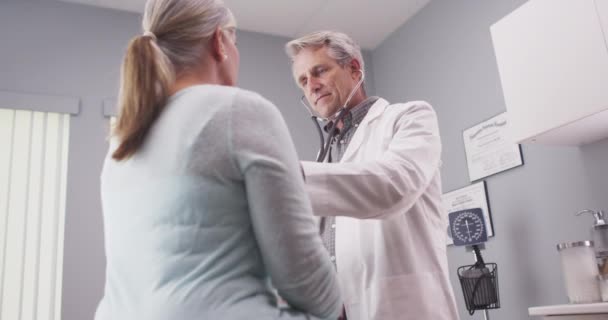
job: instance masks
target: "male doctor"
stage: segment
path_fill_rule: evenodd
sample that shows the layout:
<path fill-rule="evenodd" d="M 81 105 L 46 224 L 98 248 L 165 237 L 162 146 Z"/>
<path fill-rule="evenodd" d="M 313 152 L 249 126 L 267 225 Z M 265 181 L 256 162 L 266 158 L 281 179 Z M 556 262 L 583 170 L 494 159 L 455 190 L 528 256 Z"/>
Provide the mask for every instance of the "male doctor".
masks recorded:
<path fill-rule="evenodd" d="M 435 112 L 428 103 L 421 101 L 402 103 L 390 103 L 382 98 L 366 95 L 365 86 L 357 86 L 364 73 L 364 62 L 359 47 L 345 34 L 329 31 L 313 33 L 286 43 L 286 50 L 292 61 L 293 75 L 311 108 L 324 118 L 332 119 L 344 104 L 349 112 L 338 124 L 331 152 L 336 163 L 301 162 L 315 215 L 321 216 L 320 227 L 323 240 L 336 267 L 345 303 L 345 317 L 351 320 L 457 320 L 458 316 L 452 287 L 449 281 L 446 251 L 446 215 L 441 202 L 440 163 L 441 145 Z M 353 90 L 352 99 L 346 101 Z"/>

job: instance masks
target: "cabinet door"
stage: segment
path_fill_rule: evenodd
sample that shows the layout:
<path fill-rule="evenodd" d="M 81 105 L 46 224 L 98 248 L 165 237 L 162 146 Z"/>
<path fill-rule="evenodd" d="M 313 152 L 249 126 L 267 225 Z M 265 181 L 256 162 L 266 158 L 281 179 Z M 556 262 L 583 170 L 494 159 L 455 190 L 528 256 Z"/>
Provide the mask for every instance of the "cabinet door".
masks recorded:
<path fill-rule="evenodd" d="M 490 27 L 511 129 L 517 142 L 527 142 L 538 138 L 547 132 L 608 108 L 608 54 L 596 7 L 597 3 L 592 0 L 531 0 Z M 546 143 L 559 143 L 559 141 L 546 141 Z M 599 0 L 604 5 L 608 0 Z"/>
<path fill-rule="evenodd" d="M 600 19 L 600 23 L 602 24 L 603 33 L 605 38 L 607 49 L 608 51 L 608 0 L 595 0 L 598 13 Z"/>

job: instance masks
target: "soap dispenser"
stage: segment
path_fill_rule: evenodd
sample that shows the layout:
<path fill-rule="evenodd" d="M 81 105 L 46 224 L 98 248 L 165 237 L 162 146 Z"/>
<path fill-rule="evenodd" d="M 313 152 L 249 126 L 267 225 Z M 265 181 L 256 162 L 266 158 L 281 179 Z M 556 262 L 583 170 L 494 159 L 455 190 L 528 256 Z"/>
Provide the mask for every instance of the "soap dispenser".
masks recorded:
<path fill-rule="evenodd" d="M 595 211 L 587 209 L 579 212 L 575 215 L 579 216 L 586 213 L 590 213 L 594 216 L 595 220 L 594 224 L 591 230 L 591 237 L 594 243 L 596 257 L 601 259 L 604 258 L 608 258 L 608 225 L 605 220 L 603 211 Z"/>

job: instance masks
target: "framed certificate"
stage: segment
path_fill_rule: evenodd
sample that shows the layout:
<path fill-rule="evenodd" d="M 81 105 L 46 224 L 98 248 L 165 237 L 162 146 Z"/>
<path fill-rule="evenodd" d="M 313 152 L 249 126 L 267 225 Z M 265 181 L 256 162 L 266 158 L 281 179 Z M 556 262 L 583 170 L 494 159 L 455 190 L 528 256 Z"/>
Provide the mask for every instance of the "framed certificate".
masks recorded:
<path fill-rule="evenodd" d="M 485 180 L 456 190 L 454 190 L 443 194 L 442 201 L 446 214 L 457 211 L 476 208 L 481 208 L 487 230 L 487 236 L 490 237 L 494 236 L 493 228 Z M 447 245 L 452 245 L 453 243 L 450 225 L 447 229 L 448 236 L 447 241 Z"/>
<path fill-rule="evenodd" d="M 463 137 L 469 175 L 470 181 L 475 181 L 500 172 L 519 166 L 523 165 L 523 159 L 520 145 L 515 143 L 511 140 L 507 130 L 507 113 L 505 112 L 463 131 Z"/>

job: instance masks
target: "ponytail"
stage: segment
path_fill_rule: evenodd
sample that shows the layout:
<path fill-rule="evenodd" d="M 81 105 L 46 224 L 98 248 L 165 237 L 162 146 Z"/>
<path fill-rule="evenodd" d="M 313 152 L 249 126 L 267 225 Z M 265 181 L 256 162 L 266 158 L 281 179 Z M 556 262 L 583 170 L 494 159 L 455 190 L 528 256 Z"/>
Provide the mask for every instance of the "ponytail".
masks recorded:
<path fill-rule="evenodd" d="M 150 130 L 163 111 L 168 99 L 170 86 L 174 83 L 176 74 L 200 64 L 201 56 L 214 32 L 219 27 L 237 26 L 231 11 L 225 7 L 222 0 L 147 0 L 142 23 L 143 35 L 134 38 L 130 42 L 122 65 L 120 89 L 118 102 L 119 114 L 116 124 L 112 130 L 112 135 L 118 140 L 119 144 L 112 154 L 112 158 L 118 161 L 127 159 L 135 154 L 143 145 Z"/>
<path fill-rule="evenodd" d="M 158 46 L 154 36 L 145 35 L 131 39 L 122 65 L 120 91 L 118 105 L 120 110 L 116 125 L 113 129 L 113 135 L 119 139 L 119 145 L 113 153 L 112 158 L 118 161 L 127 159 L 137 152 L 142 146 L 149 131 L 164 109 L 169 96 L 169 87 L 174 81 L 175 75 L 173 66 L 169 59 Z"/>

